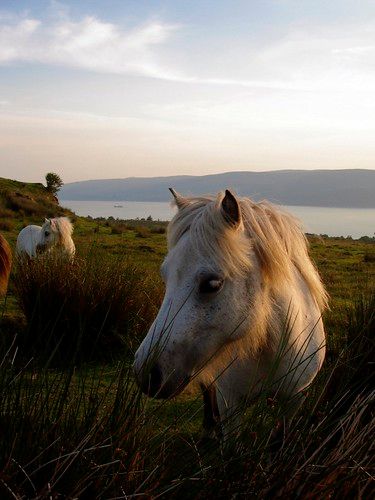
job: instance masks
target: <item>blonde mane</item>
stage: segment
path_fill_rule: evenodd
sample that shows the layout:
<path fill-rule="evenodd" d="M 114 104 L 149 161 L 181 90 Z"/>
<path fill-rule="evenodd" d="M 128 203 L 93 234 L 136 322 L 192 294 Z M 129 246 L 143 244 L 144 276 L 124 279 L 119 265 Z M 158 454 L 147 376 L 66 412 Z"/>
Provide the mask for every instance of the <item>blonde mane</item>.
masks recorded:
<path fill-rule="evenodd" d="M 173 248 L 184 234 L 189 230 L 191 241 L 195 249 L 207 262 L 211 262 L 229 275 L 247 274 L 252 267 L 251 254 L 253 250 L 259 261 L 263 278 L 271 288 L 277 288 L 278 285 L 292 280 L 296 269 L 304 280 L 322 312 L 327 306 L 327 294 L 317 271 L 310 258 L 308 251 L 308 243 L 298 219 L 266 201 L 256 203 L 248 198 L 237 198 L 241 209 L 242 221 L 240 228 L 235 231 L 223 216 L 220 207 L 225 193 L 220 193 L 216 196 L 184 198 L 184 203 L 168 226 L 168 243 L 169 249 Z"/>
<path fill-rule="evenodd" d="M 73 226 L 68 217 L 59 217 L 57 218 L 51 219 L 51 225 L 57 229 L 59 235 L 60 243 L 64 248 L 68 248 L 71 244 L 71 240 L 73 231 Z"/>

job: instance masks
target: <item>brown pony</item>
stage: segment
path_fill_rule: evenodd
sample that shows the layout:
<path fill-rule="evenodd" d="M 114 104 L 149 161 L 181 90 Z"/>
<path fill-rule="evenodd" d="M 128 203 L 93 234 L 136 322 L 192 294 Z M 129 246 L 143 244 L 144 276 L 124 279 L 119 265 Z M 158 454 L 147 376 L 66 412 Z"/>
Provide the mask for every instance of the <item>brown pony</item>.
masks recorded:
<path fill-rule="evenodd" d="M 7 288 L 9 276 L 11 268 L 12 260 L 12 255 L 10 247 L 4 237 L 0 233 L 0 296 L 5 295 Z"/>

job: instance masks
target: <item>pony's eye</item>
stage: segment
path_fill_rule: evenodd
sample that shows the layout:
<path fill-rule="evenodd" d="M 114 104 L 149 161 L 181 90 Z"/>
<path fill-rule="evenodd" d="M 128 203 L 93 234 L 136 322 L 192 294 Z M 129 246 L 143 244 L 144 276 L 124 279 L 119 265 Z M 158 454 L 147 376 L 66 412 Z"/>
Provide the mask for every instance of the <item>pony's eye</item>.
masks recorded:
<path fill-rule="evenodd" d="M 44 231 L 46 232 L 44 233 L 46 237 L 48 237 L 50 233 L 48 231 Z"/>
<path fill-rule="evenodd" d="M 217 292 L 221 289 L 223 285 L 223 281 L 224 280 L 219 277 L 215 276 L 211 276 L 204 278 L 200 283 L 199 288 L 199 292 L 205 294 L 212 294 Z"/>

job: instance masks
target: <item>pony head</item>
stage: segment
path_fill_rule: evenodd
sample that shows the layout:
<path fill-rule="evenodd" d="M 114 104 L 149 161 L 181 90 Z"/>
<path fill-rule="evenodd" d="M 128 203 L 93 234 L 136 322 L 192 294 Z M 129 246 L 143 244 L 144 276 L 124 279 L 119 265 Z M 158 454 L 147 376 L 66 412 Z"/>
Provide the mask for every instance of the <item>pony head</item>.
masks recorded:
<path fill-rule="evenodd" d="M 59 232 L 56 224 L 55 219 L 48 219 L 46 218 L 41 230 L 40 239 L 38 243 L 37 248 L 38 253 L 45 251 L 55 245 L 59 242 Z"/>
<path fill-rule="evenodd" d="M 37 251 L 42 252 L 47 250 L 57 245 L 64 247 L 67 247 L 67 242 L 71 241 L 71 237 L 73 229 L 73 227 L 71 223 L 67 217 L 60 217 L 58 218 L 46 219 L 41 229 L 40 235 L 40 239 L 37 246 Z"/>
<path fill-rule="evenodd" d="M 166 292 L 160 311 L 138 351 L 135 360 L 135 371 L 143 391 L 152 396 L 169 397 L 183 389 L 192 378 L 212 364 L 226 346 L 244 337 L 254 321 L 245 305 L 251 303 L 260 287 L 260 270 L 244 226 L 242 213 L 237 199 L 228 189 L 225 194 L 221 193 L 215 198 L 195 198 L 187 199 L 173 192 L 178 211 L 168 228 L 168 240 L 169 252 L 160 270 L 166 286 Z"/>
<path fill-rule="evenodd" d="M 305 237 L 297 221 L 266 202 L 254 203 L 250 200 L 238 198 L 228 190 L 213 197 L 186 198 L 171 190 L 178 210 L 168 228 L 168 253 L 161 267 L 161 273 L 166 287 L 164 299 L 158 314 L 149 331 L 135 355 L 134 370 L 139 385 L 146 394 L 154 397 L 167 398 L 176 395 L 194 378 L 206 384 L 211 382 L 236 359 L 255 352 L 270 342 L 269 335 L 273 321 L 274 307 L 273 296 L 295 276 L 296 269 L 300 272 L 318 303 L 323 307 L 326 299 L 325 292 L 318 275 L 308 256 Z"/>

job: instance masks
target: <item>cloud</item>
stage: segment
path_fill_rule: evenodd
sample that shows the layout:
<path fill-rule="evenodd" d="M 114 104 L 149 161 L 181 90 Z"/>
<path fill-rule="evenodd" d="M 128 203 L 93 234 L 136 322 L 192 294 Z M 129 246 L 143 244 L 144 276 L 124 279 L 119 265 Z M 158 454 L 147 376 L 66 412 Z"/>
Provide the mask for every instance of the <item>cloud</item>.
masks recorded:
<path fill-rule="evenodd" d="M 112 23 L 104 22 L 94 16 L 87 16 L 78 21 L 71 20 L 66 13 L 56 12 L 54 21 L 50 22 L 32 18 L 15 19 L 11 21 L 6 19 L 0 20 L 0 64 L 8 64 L 14 62 L 26 62 L 75 67 L 102 72 L 125 74 L 134 74 L 161 78 L 168 77 L 169 73 L 164 71 L 153 48 L 167 42 L 178 27 L 174 25 L 153 21 L 126 31 Z"/>
<path fill-rule="evenodd" d="M 51 15 L 45 19 L 38 19 L 28 16 L 0 16 L 0 64 L 23 63 L 37 63 L 79 68 L 97 72 L 127 75 L 138 75 L 180 83 L 221 87 L 241 87 L 259 89 L 298 91 L 372 90 L 375 86 L 375 67 L 374 24 L 369 20 L 367 24 L 313 26 L 303 27 L 285 25 L 283 33 L 276 38 L 259 40 L 255 44 L 244 35 L 242 42 L 215 39 L 215 48 L 210 50 L 210 38 L 201 41 L 199 48 L 194 50 L 189 43 L 190 38 L 180 38 L 178 46 L 174 44 L 173 36 L 182 26 L 153 20 L 131 28 L 123 29 L 119 24 L 104 21 L 94 16 L 86 16 L 80 19 L 72 19 L 67 8 L 57 2 L 53 2 Z"/>
<path fill-rule="evenodd" d="M 367 46 L 358 46 L 339 49 L 333 49 L 332 53 L 337 54 L 361 54 L 369 52 L 374 52 L 375 50 L 375 45 L 369 45 Z"/>

